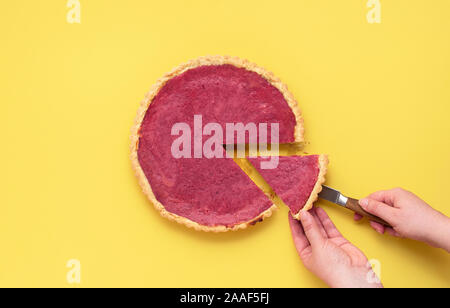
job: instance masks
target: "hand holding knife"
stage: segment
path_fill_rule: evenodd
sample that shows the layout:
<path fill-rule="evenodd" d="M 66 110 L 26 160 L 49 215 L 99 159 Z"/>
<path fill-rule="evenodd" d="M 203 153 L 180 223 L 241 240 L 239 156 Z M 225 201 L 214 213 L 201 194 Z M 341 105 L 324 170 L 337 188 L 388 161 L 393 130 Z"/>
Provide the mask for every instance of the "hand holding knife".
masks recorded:
<path fill-rule="evenodd" d="M 374 221 L 384 225 L 384 226 L 391 227 L 387 222 L 382 219 L 367 212 L 359 205 L 358 200 L 347 197 L 342 194 L 338 191 L 327 186 L 323 185 L 322 190 L 319 194 L 319 197 L 353 211 L 363 216 L 368 217 L 372 221 Z"/>

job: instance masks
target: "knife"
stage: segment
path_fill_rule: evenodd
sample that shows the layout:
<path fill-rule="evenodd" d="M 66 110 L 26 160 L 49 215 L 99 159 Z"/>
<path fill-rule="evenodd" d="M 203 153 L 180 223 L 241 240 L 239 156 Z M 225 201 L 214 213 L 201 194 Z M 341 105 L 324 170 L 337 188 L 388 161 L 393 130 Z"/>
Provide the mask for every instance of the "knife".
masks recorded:
<path fill-rule="evenodd" d="M 382 219 L 367 212 L 359 205 L 358 200 L 347 197 L 342 194 L 338 191 L 322 184 L 322 190 L 319 194 L 319 197 L 326 200 L 341 206 L 352 211 L 368 218 L 369 220 L 377 222 L 387 227 L 391 227 L 387 222 Z"/>

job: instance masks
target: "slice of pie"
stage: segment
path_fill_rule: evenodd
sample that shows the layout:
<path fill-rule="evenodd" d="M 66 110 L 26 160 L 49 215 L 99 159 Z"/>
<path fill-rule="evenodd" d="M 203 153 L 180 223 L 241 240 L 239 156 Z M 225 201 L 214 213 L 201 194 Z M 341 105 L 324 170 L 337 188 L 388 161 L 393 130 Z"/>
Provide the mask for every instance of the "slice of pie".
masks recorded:
<path fill-rule="evenodd" d="M 317 199 L 319 194 L 322 189 L 322 185 L 325 181 L 325 175 L 327 170 L 328 160 L 326 155 L 309 155 L 307 156 L 280 156 L 278 166 L 273 169 L 261 169 L 261 162 L 268 159 L 262 157 L 248 158 L 250 162 L 257 170 L 266 181 L 289 208 L 294 218 L 299 219 L 300 210 L 308 210 L 312 208 L 313 204 Z"/>
<path fill-rule="evenodd" d="M 212 56 L 200 58 L 179 66 L 161 78 L 151 89 L 138 112 L 131 136 L 131 160 L 137 176 L 145 194 L 163 216 L 199 230 L 219 232 L 244 228 L 269 216 L 276 207 L 271 201 L 235 163 L 231 158 L 175 158 L 171 151 L 172 144 L 178 136 L 172 136 L 172 129 L 176 123 L 187 123 L 192 129 L 195 115 L 201 115 L 203 123 L 218 123 L 225 132 L 227 123 L 277 123 L 279 127 L 279 143 L 303 142 L 303 123 L 297 103 L 285 85 L 271 73 L 247 61 L 232 57 Z M 268 131 L 268 143 L 272 134 Z"/>

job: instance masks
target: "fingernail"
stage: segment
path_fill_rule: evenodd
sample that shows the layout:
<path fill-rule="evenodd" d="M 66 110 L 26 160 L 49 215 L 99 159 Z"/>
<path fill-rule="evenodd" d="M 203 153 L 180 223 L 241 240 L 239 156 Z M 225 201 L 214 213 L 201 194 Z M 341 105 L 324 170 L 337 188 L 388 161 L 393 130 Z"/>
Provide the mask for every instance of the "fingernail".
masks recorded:
<path fill-rule="evenodd" d="M 368 205 L 369 201 L 367 198 L 366 198 L 359 200 L 359 204 L 363 207 L 366 207 Z"/>

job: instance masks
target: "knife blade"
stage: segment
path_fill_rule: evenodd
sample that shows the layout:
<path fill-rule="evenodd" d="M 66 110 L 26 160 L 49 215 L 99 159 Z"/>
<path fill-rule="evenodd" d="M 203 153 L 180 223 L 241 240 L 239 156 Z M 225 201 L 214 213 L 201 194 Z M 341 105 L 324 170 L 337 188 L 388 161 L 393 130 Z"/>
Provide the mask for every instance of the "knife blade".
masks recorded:
<path fill-rule="evenodd" d="M 345 196 L 339 191 L 324 185 L 322 185 L 322 190 L 319 194 L 319 198 L 326 200 L 350 210 L 351 210 L 363 216 L 368 217 L 372 221 L 374 221 L 383 224 L 384 226 L 391 227 L 389 223 L 380 218 L 365 211 L 359 204 L 358 200 L 351 198 Z"/>

